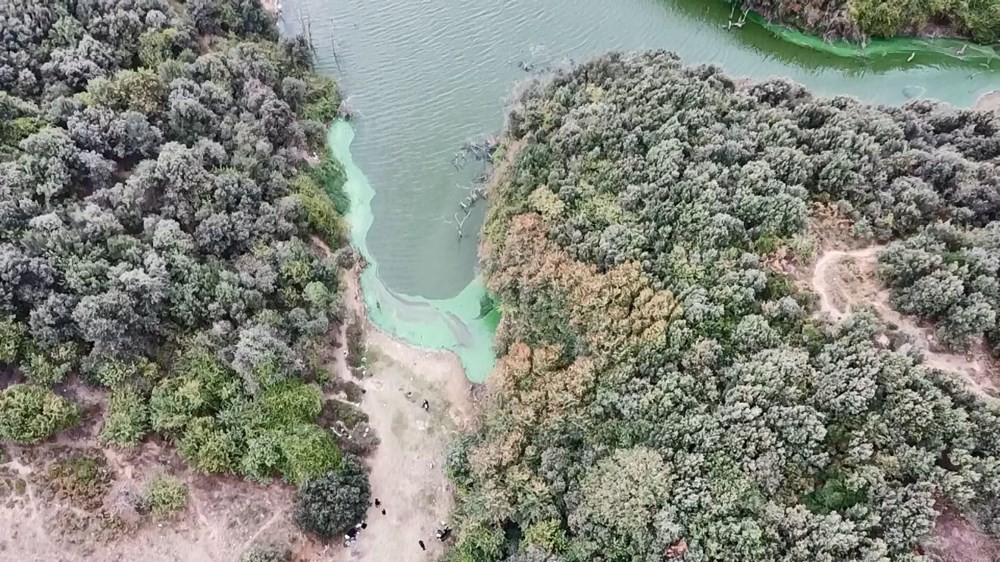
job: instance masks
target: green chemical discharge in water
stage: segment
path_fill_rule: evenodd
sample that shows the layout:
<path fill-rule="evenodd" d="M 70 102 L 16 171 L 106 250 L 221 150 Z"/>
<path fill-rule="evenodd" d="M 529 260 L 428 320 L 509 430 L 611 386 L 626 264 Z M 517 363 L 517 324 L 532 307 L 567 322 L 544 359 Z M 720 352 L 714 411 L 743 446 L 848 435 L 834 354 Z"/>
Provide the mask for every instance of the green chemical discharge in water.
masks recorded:
<path fill-rule="evenodd" d="M 1000 46 L 981 45 L 966 40 L 950 38 L 901 37 L 889 39 L 873 39 L 863 44 L 840 39 L 830 41 L 801 31 L 768 21 L 758 14 L 748 13 L 747 19 L 772 33 L 783 41 L 799 46 L 840 57 L 870 59 L 874 58 L 893 59 L 897 62 L 913 62 L 919 55 L 921 64 L 957 65 L 955 64 L 982 65 L 989 70 L 992 63 L 1000 70 Z"/>
<path fill-rule="evenodd" d="M 350 227 L 350 240 L 356 251 L 368 261 L 369 265 L 363 272 L 360 280 L 363 297 L 370 319 L 379 328 L 411 345 L 424 348 L 449 350 L 458 356 L 469 379 L 474 382 L 483 382 L 494 365 L 495 359 L 492 349 L 493 334 L 499 319 L 499 313 L 494 309 L 483 310 L 482 304 L 487 297 L 485 289 L 478 277 L 453 298 L 433 300 L 421 297 L 398 294 L 387 288 L 378 276 L 378 263 L 368 250 L 367 237 L 374 220 L 371 203 L 375 193 L 364 174 L 353 161 L 350 149 L 355 130 L 346 121 L 335 121 L 329 132 L 328 141 L 332 155 L 343 164 L 347 177 L 344 189 L 352 203 L 347 217 Z"/>
<path fill-rule="evenodd" d="M 851 95 L 872 103 L 900 104 L 912 98 L 931 97 L 961 106 L 971 105 L 979 96 L 1000 86 L 994 51 L 947 40 L 900 39 L 866 46 L 828 43 L 753 18 L 740 28 L 731 27 L 732 6 L 721 0 L 459 0 L 286 0 L 281 24 L 286 34 L 307 32 L 316 50 L 316 69 L 336 77 L 356 118 L 357 140 L 351 125 L 336 123 L 330 133 L 331 148 L 347 168 L 352 242 L 371 264 L 361 281 L 373 324 L 413 345 L 457 352 L 471 380 L 482 381 L 494 362 L 490 340 L 497 313 L 483 319 L 479 311 L 484 289 L 475 276 L 477 235 L 483 219 L 483 205 L 477 205 L 457 236 L 456 213 L 482 169 L 480 161 L 456 167 L 453 157 L 463 143 L 500 130 L 506 98 L 516 83 L 535 73 L 592 57 L 606 51 L 663 48 L 676 52 L 687 63 L 716 63 L 731 76 L 764 79 L 776 75 L 799 82 L 818 95 Z"/>

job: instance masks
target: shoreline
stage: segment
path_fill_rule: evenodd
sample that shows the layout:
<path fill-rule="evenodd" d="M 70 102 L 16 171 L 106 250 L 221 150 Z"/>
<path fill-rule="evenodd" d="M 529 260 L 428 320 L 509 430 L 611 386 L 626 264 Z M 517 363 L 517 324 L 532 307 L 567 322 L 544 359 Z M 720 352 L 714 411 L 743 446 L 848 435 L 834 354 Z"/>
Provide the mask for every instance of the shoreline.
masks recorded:
<path fill-rule="evenodd" d="M 404 355 L 410 360 L 404 362 L 412 364 L 431 361 L 448 364 L 446 375 L 449 386 L 464 387 L 462 394 L 473 395 L 484 383 L 475 382 L 469 379 L 459 356 L 451 350 L 423 347 L 406 341 L 386 331 L 373 322 L 364 299 L 361 284 L 361 275 L 366 266 L 359 262 L 344 273 L 346 302 L 349 314 L 354 314 L 363 320 L 365 329 L 364 340 L 380 348 L 391 347 L 401 348 L 405 351 L 397 350 L 397 354 Z M 352 247 L 352 251 L 358 251 Z"/>
<path fill-rule="evenodd" d="M 981 95 L 973 107 L 974 109 L 984 111 L 993 111 L 1000 112 L 1000 89 Z"/>

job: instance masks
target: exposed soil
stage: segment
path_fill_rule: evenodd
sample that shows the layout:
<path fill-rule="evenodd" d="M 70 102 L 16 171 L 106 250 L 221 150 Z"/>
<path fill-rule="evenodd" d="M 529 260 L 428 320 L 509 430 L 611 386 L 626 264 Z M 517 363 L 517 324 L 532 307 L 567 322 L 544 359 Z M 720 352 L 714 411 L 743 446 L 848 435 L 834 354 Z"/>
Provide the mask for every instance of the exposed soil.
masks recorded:
<path fill-rule="evenodd" d="M 284 544 L 291 547 L 298 562 L 348 561 L 428 561 L 437 559 L 444 548 L 433 534 L 451 510 L 453 493 L 444 471 L 444 455 L 449 442 L 472 416 L 471 387 L 456 356 L 411 348 L 374 329 L 368 329 L 364 378 L 360 382 L 350 374 L 345 360 L 346 338 L 342 332 L 331 334 L 335 347 L 327 351 L 328 369 L 335 382 L 328 385 L 328 397 L 340 399 L 347 380 L 358 382 L 364 391 L 359 404 L 381 443 L 365 460 L 371 470 L 373 497 L 381 499 L 382 507 L 369 509 L 367 526 L 349 548 L 337 542 L 325 545 L 302 535 L 291 520 L 294 489 L 277 481 L 269 485 L 252 484 L 235 477 L 206 476 L 189 471 L 170 445 L 150 438 L 133 452 L 99 448 L 97 441 L 106 395 L 76 382 L 56 390 L 76 400 L 85 412 L 83 424 L 42 445 L 30 447 L 5 446 L 0 461 L 0 560 L 80 562 L 232 562 L 254 544 Z M 187 482 L 190 496 L 187 510 L 172 519 L 158 520 L 137 510 L 135 501 L 147 481 L 166 472 Z M 101 457 L 107 473 L 93 493 L 84 494 L 85 503 L 54 488 L 48 479 L 53 463 L 82 456 Z M 348 309 L 365 317 L 354 270 L 347 278 Z M 419 548 L 420 539 L 428 546 L 425 552 Z M 426 398 L 430 408 L 421 408 Z"/>
<path fill-rule="evenodd" d="M 941 562 L 994 562 L 1000 554 L 1000 545 L 993 539 L 972 522 L 948 506 L 938 506 L 940 513 L 936 521 L 934 530 L 935 540 L 927 546 L 928 553 Z"/>
<path fill-rule="evenodd" d="M 335 560 L 412 562 L 434 560 L 444 551 L 441 543 L 435 539 L 435 531 L 448 516 L 452 506 L 453 491 L 443 471 L 447 445 L 472 418 L 471 384 L 466 378 L 457 357 L 449 353 L 421 350 L 403 344 L 369 325 L 367 335 L 366 370 L 372 373 L 361 382 L 365 392 L 361 407 L 369 415 L 369 423 L 382 442 L 368 459 L 373 496 L 383 505 L 369 509 L 367 526 L 349 549 L 340 548 Z M 357 275 L 349 275 L 348 279 L 349 311 L 365 314 L 357 284 Z M 341 352 L 342 371 L 346 373 L 346 363 Z M 418 544 L 422 539 L 428 550 L 423 552 Z M 426 411 L 421 407 L 425 398 L 430 406 Z"/>
<path fill-rule="evenodd" d="M 976 104 L 974 107 L 975 109 L 1000 112 L 1000 89 L 992 92 L 985 94 L 978 99 Z"/>
<path fill-rule="evenodd" d="M 933 326 L 922 324 L 913 318 L 899 313 L 891 307 L 889 290 L 881 285 L 876 274 L 878 252 L 882 250 L 882 245 L 855 250 L 828 250 L 822 253 L 814 265 L 811 281 L 812 288 L 818 295 L 820 312 L 826 314 L 834 321 L 842 320 L 848 313 L 861 307 L 870 308 L 884 321 L 910 338 L 914 345 L 922 348 L 924 364 L 931 368 L 953 372 L 961 375 L 972 391 L 983 397 L 991 397 L 996 395 L 998 387 L 993 363 L 981 342 L 974 343 L 966 354 L 951 353 L 940 348 L 933 334 Z"/>
<path fill-rule="evenodd" d="M 35 447 L 6 447 L 5 464 L 0 466 L 0 559 L 29 562 L 76 561 L 212 562 L 233 560 L 257 539 L 288 541 L 296 535 L 286 516 L 292 490 L 283 485 L 259 486 L 233 478 L 214 477 L 192 473 L 170 448 L 152 439 L 130 452 L 98 448 L 94 437 L 100 424 L 93 424 L 73 441 L 61 439 Z M 187 482 L 190 498 L 186 511 L 173 518 L 160 520 L 138 512 L 136 500 L 147 481 L 163 473 L 173 474 Z M 58 490 L 49 473 L 54 464 L 71 462 L 81 458 L 103 459 L 107 477 L 82 498 Z"/>

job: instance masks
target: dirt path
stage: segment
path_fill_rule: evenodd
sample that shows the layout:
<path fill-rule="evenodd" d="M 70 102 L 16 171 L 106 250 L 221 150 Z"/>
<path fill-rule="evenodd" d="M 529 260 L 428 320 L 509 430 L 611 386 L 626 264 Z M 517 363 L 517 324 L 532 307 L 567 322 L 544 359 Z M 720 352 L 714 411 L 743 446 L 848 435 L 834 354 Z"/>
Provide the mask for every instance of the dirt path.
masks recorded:
<path fill-rule="evenodd" d="M 923 348 L 924 364 L 928 367 L 957 373 L 964 379 L 970 390 L 982 397 L 992 398 L 998 390 L 988 356 L 977 343 L 968 354 L 950 353 L 938 350 L 932 327 L 919 324 L 914 318 L 899 313 L 890 305 L 890 293 L 877 279 L 877 255 L 884 247 L 879 245 L 856 250 L 828 250 L 822 253 L 814 265 L 811 281 L 812 288 L 818 294 L 820 311 L 835 321 L 840 321 L 856 307 L 865 306 L 872 308 L 881 319 L 911 337 L 915 344 Z"/>
<path fill-rule="evenodd" d="M 361 384 L 366 391 L 361 407 L 369 415 L 369 423 L 381 441 L 374 453 L 367 458 L 373 495 L 381 501 L 381 508 L 372 507 L 368 513 L 367 527 L 359 534 L 357 542 L 349 549 L 340 548 L 335 560 L 412 562 L 436 560 L 444 550 L 433 534 L 451 510 L 453 493 L 444 471 L 444 459 L 448 445 L 472 416 L 471 387 L 457 358 L 450 353 L 421 350 L 403 344 L 369 325 L 367 334 L 369 375 Z M 365 314 L 355 274 L 347 277 L 350 311 Z M 423 540 L 428 550 L 423 552 L 417 543 Z M 422 403 L 426 399 L 429 403 L 428 411 L 423 410 Z"/>

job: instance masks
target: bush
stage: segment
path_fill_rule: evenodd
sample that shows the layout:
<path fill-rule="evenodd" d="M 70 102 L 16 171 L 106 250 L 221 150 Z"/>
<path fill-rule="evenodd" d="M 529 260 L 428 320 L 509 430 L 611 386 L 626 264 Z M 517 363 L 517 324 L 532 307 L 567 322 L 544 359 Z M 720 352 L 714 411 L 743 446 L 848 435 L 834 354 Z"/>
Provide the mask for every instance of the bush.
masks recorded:
<path fill-rule="evenodd" d="M 7 317 L 0 319 L 0 364 L 8 364 L 15 365 L 19 362 L 25 343 L 26 335 L 26 331 L 23 325 L 17 322 L 14 318 Z"/>
<path fill-rule="evenodd" d="M 369 506 L 371 494 L 367 473 L 359 459 L 351 456 L 345 458 L 341 469 L 329 472 L 307 482 L 298 492 L 294 514 L 294 520 L 301 529 L 315 535 L 324 540 L 329 540 L 362 521 Z"/>
<path fill-rule="evenodd" d="M 112 475 L 107 466 L 104 458 L 98 451 L 97 455 L 76 455 L 56 461 L 49 468 L 46 474 L 45 485 L 45 490 L 57 499 L 71 501 L 75 506 L 88 510 L 95 510 L 100 507 L 105 496 L 111 487 Z"/>
<path fill-rule="evenodd" d="M 149 421 L 149 410 L 148 406 L 141 396 L 135 390 L 127 389 L 116 390 L 110 397 L 104 423 L 99 438 L 101 442 L 122 447 L 133 447 L 139 444 L 150 428 Z"/>
<path fill-rule="evenodd" d="M 0 392 L 0 439 L 24 444 L 37 443 L 64 429 L 71 427 L 79 420 L 79 412 L 77 406 L 68 400 L 57 395 L 49 390 L 38 386 L 22 384 L 15 384 Z"/>
<path fill-rule="evenodd" d="M 241 556 L 239 562 L 291 562 L 292 558 L 292 553 L 289 548 L 282 546 L 273 546 L 259 546 L 253 547 Z"/>
<path fill-rule="evenodd" d="M 150 481 L 143 493 L 143 506 L 149 512 L 158 517 L 166 517 L 178 513 L 187 506 L 188 498 L 188 489 L 186 484 L 173 476 L 161 475 Z"/>
<path fill-rule="evenodd" d="M 345 231 L 344 224 L 333 201 L 311 176 L 304 174 L 294 177 L 290 183 L 292 189 L 301 199 L 311 229 L 317 232 L 323 240 L 330 244 L 339 246 L 343 242 Z"/>
<path fill-rule="evenodd" d="M 301 424 L 283 436 L 281 444 L 281 449 L 284 460 L 281 469 L 285 479 L 299 486 L 308 480 L 321 475 L 342 465 L 341 451 L 328 431 L 313 424 Z"/>

